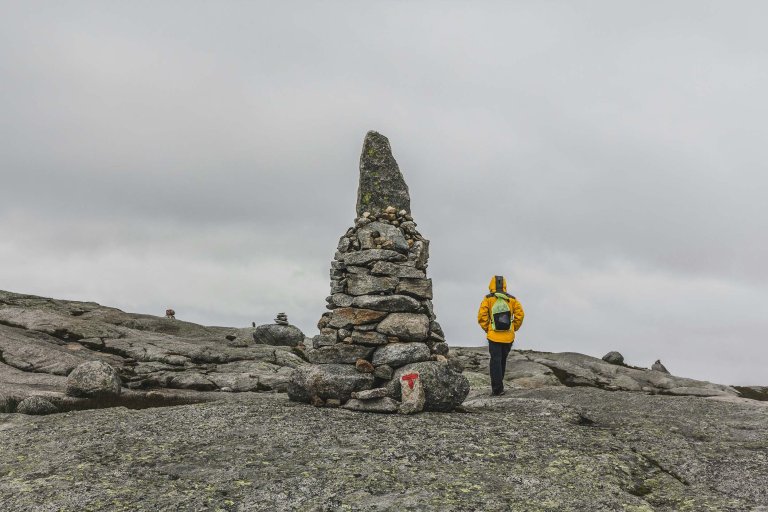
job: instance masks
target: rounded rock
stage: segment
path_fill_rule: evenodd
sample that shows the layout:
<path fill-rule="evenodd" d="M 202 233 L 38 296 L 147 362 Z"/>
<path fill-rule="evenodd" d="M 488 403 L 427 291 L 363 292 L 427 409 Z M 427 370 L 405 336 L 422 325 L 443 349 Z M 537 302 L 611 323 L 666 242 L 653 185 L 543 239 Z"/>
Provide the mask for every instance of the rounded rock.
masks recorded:
<path fill-rule="evenodd" d="M 45 415 L 55 413 L 57 412 L 57 408 L 49 401 L 43 397 L 39 396 L 32 396 L 26 398 L 19 403 L 16 410 L 17 413 L 31 415 Z"/>
<path fill-rule="evenodd" d="M 602 360 L 608 363 L 615 365 L 624 365 L 624 358 L 622 354 L 616 351 L 611 351 L 602 357 Z"/>
<path fill-rule="evenodd" d="M 67 379 L 66 392 L 67 395 L 77 397 L 112 397 L 119 396 L 121 389 L 121 381 L 117 373 L 113 367 L 106 363 L 99 361 L 88 361 L 77 366 L 69 375 Z"/>

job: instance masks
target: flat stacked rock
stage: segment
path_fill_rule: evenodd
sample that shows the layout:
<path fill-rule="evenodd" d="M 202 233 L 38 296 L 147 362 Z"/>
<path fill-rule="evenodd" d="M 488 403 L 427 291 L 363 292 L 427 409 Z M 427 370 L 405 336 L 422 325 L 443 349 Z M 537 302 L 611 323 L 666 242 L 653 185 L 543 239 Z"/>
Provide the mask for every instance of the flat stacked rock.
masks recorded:
<path fill-rule="evenodd" d="M 288 394 L 295 400 L 324 406 L 330 400 L 352 410 L 395 413 L 402 398 L 400 386 L 391 384 L 414 364 L 436 365 L 427 372 L 445 374 L 443 379 L 430 379 L 437 385 L 451 389 L 431 392 L 427 383 L 422 386 L 426 399 L 423 406 L 424 410 L 451 410 L 462 402 L 469 390 L 468 380 L 447 365 L 448 350 L 443 331 L 436 319 L 432 302 L 432 281 L 426 275 L 429 256 L 429 241 L 420 234 L 410 212 L 410 195 L 385 137 L 373 131 L 366 136 L 361 157 L 356 221 L 341 238 L 330 270 L 331 294 L 326 300 L 329 311 L 323 314 L 318 324 L 320 334 L 312 339 L 313 349 L 307 352 L 311 364 L 295 372 Z M 453 399 L 435 408 L 429 397 L 450 395 Z M 419 412 L 409 405 L 406 412 Z"/>

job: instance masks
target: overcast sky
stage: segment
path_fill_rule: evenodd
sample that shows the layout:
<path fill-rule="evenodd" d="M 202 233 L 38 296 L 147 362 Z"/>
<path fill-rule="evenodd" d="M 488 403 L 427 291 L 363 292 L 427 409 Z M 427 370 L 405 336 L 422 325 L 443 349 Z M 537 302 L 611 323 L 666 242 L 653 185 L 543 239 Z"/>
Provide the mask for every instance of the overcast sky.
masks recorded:
<path fill-rule="evenodd" d="M 476 312 L 491 275 L 503 273 L 528 314 L 516 344 L 521 349 L 580 352 L 600 357 L 609 350 L 621 350 L 629 364 L 648 367 L 658 357 L 674 374 L 734 384 L 768 384 L 768 207 L 765 200 L 768 181 L 768 6 L 764 1 L 552 2 L 233 2 L 0 1 L 0 289 L 68 299 L 91 300 L 128 311 L 162 315 L 166 307 L 174 307 L 178 318 L 206 324 L 238 326 L 270 322 L 281 310 L 311 337 L 329 292 L 328 269 L 338 238 L 354 220 L 360 146 L 367 129 L 387 135 L 410 189 L 413 213 L 422 233 L 432 241 L 429 273 L 434 282 L 436 312 L 451 345 L 482 345 L 485 337 L 476 324 Z"/>

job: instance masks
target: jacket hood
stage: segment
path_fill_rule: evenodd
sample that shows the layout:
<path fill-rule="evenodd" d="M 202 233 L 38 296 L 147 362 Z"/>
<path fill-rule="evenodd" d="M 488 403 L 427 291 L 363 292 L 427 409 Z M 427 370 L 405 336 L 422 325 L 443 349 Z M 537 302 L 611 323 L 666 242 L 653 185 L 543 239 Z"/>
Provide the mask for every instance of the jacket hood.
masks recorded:
<path fill-rule="evenodd" d="M 490 281 L 489 285 L 489 289 L 492 294 L 499 292 L 507 293 L 507 283 L 506 279 L 502 276 L 493 276 Z M 497 289 L 497 281 L 500 277 L 502 285 L 501 289 Z"/>

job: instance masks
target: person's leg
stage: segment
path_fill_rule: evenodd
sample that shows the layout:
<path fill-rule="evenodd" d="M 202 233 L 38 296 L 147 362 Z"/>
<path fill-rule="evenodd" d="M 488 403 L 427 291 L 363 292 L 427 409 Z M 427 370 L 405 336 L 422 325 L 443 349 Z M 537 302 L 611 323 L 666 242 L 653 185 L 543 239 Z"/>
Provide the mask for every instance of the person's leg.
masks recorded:
<path fill-rule="evenodd" d="M 491 381 L 492 393 L 496 394 L 500 393 L 503 389 L 502 358 L 502 346 L 503 344 L 490 341 L 489 342 L 490 365 L 489 365 Z"/>
<path fill-rule="evenodd" d="M 503 381 L 505 374 L 508 355 L 511 349 L 512 343 L 505 343 L 502 347 L 501 361 L 502 371 L 501 369 L 502 381 L 502 390 L 503 388 Z"/>

